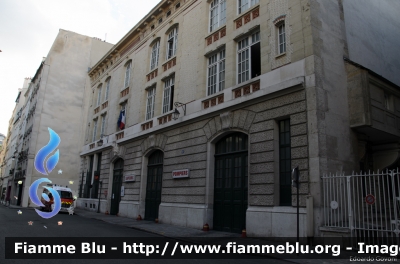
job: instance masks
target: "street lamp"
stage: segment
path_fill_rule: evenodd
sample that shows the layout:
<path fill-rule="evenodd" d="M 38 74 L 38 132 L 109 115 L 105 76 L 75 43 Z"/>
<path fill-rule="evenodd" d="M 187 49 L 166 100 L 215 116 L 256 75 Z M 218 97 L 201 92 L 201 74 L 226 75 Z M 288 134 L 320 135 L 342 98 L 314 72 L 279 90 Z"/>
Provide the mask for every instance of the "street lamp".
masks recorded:
<path fill-rule="evenodd" d="M 176 120 L 179 118 L 180 113 L 177 108 L 178 107 L 182 107 L 183 111 L 184 111 L 184 115 L 186 115 L 186 104 L 181 103 L 179 102 L 175 102 L 174 105 L 175 105 L 175 109 L 173 113 L 173 119 Z"/>

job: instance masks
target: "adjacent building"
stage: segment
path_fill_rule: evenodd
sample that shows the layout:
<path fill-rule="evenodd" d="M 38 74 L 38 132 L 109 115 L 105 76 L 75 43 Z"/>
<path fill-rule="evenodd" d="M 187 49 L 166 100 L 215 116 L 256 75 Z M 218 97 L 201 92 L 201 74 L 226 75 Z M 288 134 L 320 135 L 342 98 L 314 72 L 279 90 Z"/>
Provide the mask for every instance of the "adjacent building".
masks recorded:
<path fill-rule="evenodd" d="M 22 193 L 21 191 L 17 192 L 11 188 L 17 187 L 13 185 L 13 178 L 16 171 L 20 171 L 22 169 L 20 167 L 16 167 L 16 157 L 19 152 L 21 148 L 22 139 L 22 135 L 24 130 L 24 108 L 26 101 L 24 95 L 28 88 L 32 78 L 25 78 L 23 83 L 23 87 L 18 89 L 18 93 L 17 97 L 15 101 L 16 104 L 14 108 L 13 114 L 9 122 L 9 127 L 8 132 L 7 139 L 4 145 L 5 151 L 3 155 L 2 164 L 2 189 L 2 198 L 9 202 L 18 203 L 18 198 Z"/>
<path fill-rule="evenodd" d="M 18 96 L 23 103 L 14 118 L 13 124 L 14 128 L 18 119 L 20 120 L 19 134 L 11 133 L 10 148 L 6 155 L 6 161 L 12 156 L 16 159 L 9 165 L 8 188 L 10 189 L 11 197 L 16 196 L 15 200 L 11 198 L 11 204 L 30 206 L 31 202 L 28 194 L 31 183 L 37 179 L 45 177 L 50 179 L 53 184 L 68 186 L 77 194 L 77 189 L 79 177 L 79 151 L 81 147 L 82 135 L 81 131 L 84 120 L 81 116 L 84 99 L 87 72 L 113 45 L 97 39 L 61 29 L 58 34 L 48 54 L 41 63 L 30 83 Z M 45 166 L 46 174 L 41 174 L 35 169 L 34 162 L 37 152 L 49 143 L 50 137 L 49 128 L 57 133 L 61 140 L 57 148 L 49 156 L 59 151 L 59 161 L 56 167 L 51 171 Z"/>

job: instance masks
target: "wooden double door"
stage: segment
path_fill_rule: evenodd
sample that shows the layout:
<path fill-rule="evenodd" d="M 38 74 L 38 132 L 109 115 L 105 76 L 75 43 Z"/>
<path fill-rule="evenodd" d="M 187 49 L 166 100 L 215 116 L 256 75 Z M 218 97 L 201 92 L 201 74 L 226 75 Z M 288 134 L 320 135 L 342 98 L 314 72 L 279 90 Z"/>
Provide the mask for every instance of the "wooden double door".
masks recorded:
<path fill-rule="evenodd" d="M 240 133 L 235 133 L 227 136 L 222 139 L 216 144 L 215 161 L 214 190 L 214 215 L 213 225 L 215 230 L 225 231 L 239 233 L 246 227 L 246 212 L 248 204 L 248 139 L 247 135 Z"/>

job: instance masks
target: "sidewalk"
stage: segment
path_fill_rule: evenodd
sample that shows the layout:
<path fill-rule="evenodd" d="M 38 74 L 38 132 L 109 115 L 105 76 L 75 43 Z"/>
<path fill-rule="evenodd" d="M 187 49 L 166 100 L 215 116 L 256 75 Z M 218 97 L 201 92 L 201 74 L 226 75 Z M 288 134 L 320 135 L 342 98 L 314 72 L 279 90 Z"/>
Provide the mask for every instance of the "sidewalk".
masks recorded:
<path fill-rule="evenodd" d="M 74 208 L 76 214 L 80 216 L 100 220 L 108 223 L 115 224 L 125 226 L 131 228 L 148 232 L 160 235 L 167 237 L 181 237 L 179 238 L 188 237 L 186 238 L 195 237 L 231 237 L 238 238 L 242 235 L 232 233 L 215 231 L 211 230 L 207 232 L 201 230 L 179 226 L 160 223 L 156 223 L 153 221 L 147 221 L 143 220 L 139 221 L 135 219 L 131 218 L 117 216 L 111 215 L 106 215 L 103 213 L 97 213 L 85 210 L 78 208 Z"/>
<path fill-rule="evenodd" d="M 10 209 L 28 209 L 32 210 L 36 208 L 30 207 L 25 207 L 14 205 L 10 205 L 0 204 L 1 205 L 4 207 L 6 207 Z"/>
<path fill-rule="evenodd" d="M 253 244 L 250 242 L 254 241 L 254 244 L 260 244 L 260 239 L 255 237 L 241 238 L 240 234 L 216 231 L 211 230 L 207 232 L 201 230 L 179 226 L 160 223 L 156 223 L 152 221 L 138 220 L 131 218 L 110 215 L 106 215 L 103 213 L 98 213 L 85 210 L 79 208 L 75 208 L 75 214 L 79 216 L 100 220 L 111 224 L 115 224 L 164 236 L 170 238 L 178 238 L 190 242 L 196 243 L 196 238 L 219 238 L 223 240 L 229 241 L 229 238 L 243 239 L 246 244 Z M 270 256 L 273 258 L 281 259 L 288 262 L 303 264 L 322 264 L 345 263 L 350 263 L 350 256 L 354 256 L 356 254 L 349 252 L 341 251 L 341 255 L 346 257 L 346 259 L 284 259 L 274 256 Z M 279 245 L 274 241 L 267 241 L 262 238 L 262 244 Z M 372 261 L 368 263 L 383 263 L 381 262 Z"/>

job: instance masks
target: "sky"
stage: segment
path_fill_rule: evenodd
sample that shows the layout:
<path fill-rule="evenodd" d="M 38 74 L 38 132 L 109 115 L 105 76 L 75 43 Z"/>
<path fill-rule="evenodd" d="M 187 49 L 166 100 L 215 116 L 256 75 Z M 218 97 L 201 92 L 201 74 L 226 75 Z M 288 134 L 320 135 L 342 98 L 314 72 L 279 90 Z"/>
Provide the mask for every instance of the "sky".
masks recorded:
<path fill-rule="evenodd" d="M 60 29 L 64 29 L 92 37 L 97 37 L 110 43 L 115 44 L 149 12 L 161 0 L 31 0 L 0 0 L 0 122 L 0 133 L 7 135 L 8 123 L 12 115 L 18 93 L 18 88 L 22 88 L 25 77 L 33 77 L 43 58 L 46 57 Z"/>

